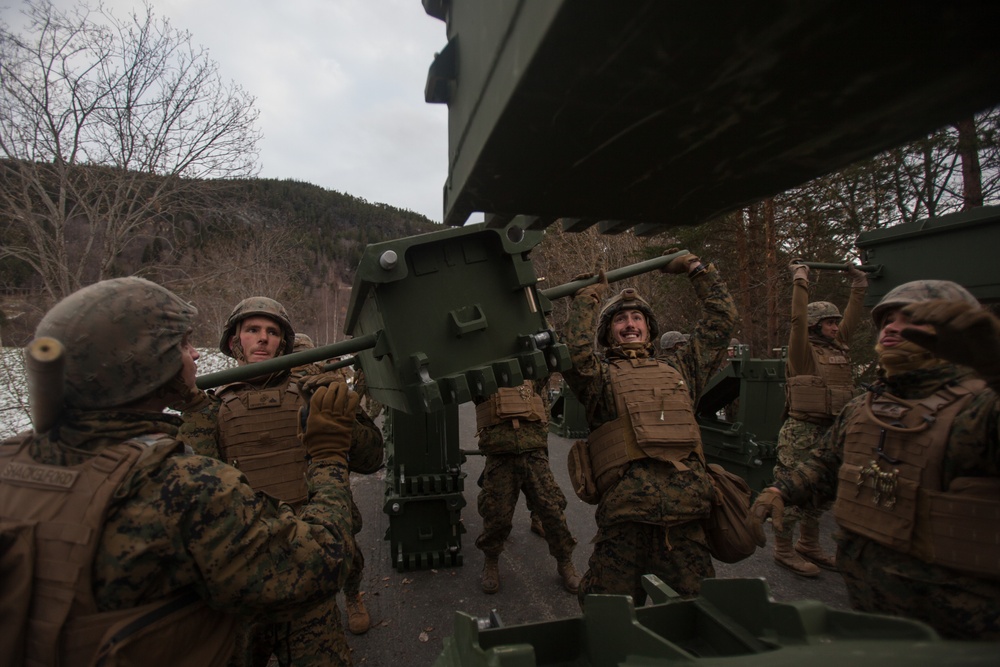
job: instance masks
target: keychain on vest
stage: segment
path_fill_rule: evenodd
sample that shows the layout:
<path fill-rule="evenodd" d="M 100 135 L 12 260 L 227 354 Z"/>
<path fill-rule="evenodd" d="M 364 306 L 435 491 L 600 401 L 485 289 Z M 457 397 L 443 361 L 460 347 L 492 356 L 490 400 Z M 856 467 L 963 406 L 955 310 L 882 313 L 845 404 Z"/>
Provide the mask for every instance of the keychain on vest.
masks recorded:
<path fill-rule="evenodd" d="M 893 510 L 896 500 L 895 491 L 899 470 L 894 468 L 891 472 L 883 471 L 875 460 L 871 460 L 868 466 L 861 470 L 856 487 L 856 496 L 860 495 L 861 491 L 864 487 L 866 482 L 870 482 L 873 493 L 873 502 L 875 506 L 883 505 L 882 500 L 885 495 L 884 507 L 889 510 Z"/>
<path fill-rule="evenodd" d="M 879 458 L 883 459 L 892 464 L 899 464 L 902 460 L 891 457 L 891 456 L 884 452 L 884 448 L 887 432 L 885 428 L 880 428 L 880 432 L 876 453 Z"/>

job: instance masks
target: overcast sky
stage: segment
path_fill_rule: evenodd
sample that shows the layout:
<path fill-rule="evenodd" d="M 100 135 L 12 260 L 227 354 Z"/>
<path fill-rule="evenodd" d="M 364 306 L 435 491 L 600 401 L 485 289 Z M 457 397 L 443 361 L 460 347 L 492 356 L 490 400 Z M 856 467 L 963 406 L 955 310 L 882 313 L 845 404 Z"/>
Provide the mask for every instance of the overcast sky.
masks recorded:
<path fill-rule="evenodd" d="M 150 0 L 156 14 L 169 18 L 174 28 L 191 31 L 193 44 L 206 46 L 225 78 L 234 80 L 256 98 L 262 139 L 260 155 L 261 177 L 292 178 L 366 199 L 416 211 L 437 222 L 442 219 L 442 191 L 447 169 L 447 105 L 424 103 L 423 93 L 428 67 L 447 41 L 445 23 L 425 14 L 420 0 Z M 122 19 L 134 8 L 142 10 L 142 0 L 103 0 Z M 20 0 L 1 0 L 4 7 L 20 8 Z M 71 7 L 75 0 L 54 0 L 56 7 Z"/>

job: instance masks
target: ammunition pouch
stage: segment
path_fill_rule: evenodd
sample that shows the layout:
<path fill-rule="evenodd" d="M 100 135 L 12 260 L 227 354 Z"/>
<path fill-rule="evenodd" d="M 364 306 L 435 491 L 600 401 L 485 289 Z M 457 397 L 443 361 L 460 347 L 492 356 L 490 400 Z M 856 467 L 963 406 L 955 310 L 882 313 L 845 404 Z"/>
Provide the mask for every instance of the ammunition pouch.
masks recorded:
<path fill-rule="evenodd" d="M 535 393 L 531 381 L 527 381 L 516 387 L 500 387 L 498 391 L 476 406 L 477 431 L 506 421 L 513 422 L 514 428 L 518 428 L 518 421 L 539 421 L 545 424 L 548 420 L 542 397 Z"/>
<path fill-rule="evenodd" d="M 758 546 L 750 527 L 749 513 L 750 507 L 751 489 L 744 479 L 728 471 L 718 464 L 707 464 L 707 471 L 713 486 L 714 498 L 710 515 L 705 524 L 706 541 L 713 557 L 725 563 L 735 563 L 752 556 Z"/>
<path fill-rule="evenodd" d="M 846 351 L 817 345 L 810 345 L 816 371 L 816 375 L 799 375 L 786 378 L 786 398 L 789 415 L 797 419 L 815 423 L 828 424 L 855 395 L 850 363 Z"/>
<path fill-rule="evenodd" d="M 585 503 L 595 505 L 599 502 L 601 495 L 598 491 L 593 473 L 587 440 L 576 440 L 570 450 L 567 459 L 568 473 L 575 493 Z"/>

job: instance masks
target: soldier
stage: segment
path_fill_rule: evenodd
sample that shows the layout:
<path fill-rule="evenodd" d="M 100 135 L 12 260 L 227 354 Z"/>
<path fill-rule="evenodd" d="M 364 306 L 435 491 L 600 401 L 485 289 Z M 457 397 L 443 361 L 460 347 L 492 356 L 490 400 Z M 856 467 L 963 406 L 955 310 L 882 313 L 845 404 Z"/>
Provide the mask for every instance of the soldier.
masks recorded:
<path fill-rule="evenodd" d="M 197 411 L 187 410 L 178 438 L 200 454 L 225 460 L 241 470 L 255 490 L 298 509 L 308 495 L 302 472 L 306 464 L 304 452 L 296 435 L 299 411 L 310 391 L 326 383 L 344 381 L 338 371 L 301 376 L 283 370 L 248 381 L 226 385 L 211 392 L 211 401 Z M 249 665 L 264 665 L 273 653 L 284 664 L 351 664 L 349 651 L 334 597 L 328 601 L 326 616 L 295 619 L 290 628 L 263 623 L 241 634 L 238 659 Z M 295 333 L 283 305 L 267 297 L 251 297 L 238 303 L 227 320 L 218 348 L 243 366 L 281 356 L 294 348 Z M 353 472 L 372 473 L 381 467 L 384 449 L 381 432 L 359 407 L 356 419 L 349 465 Z M 343 588 L 351 633 L 358 634 L 367 631 L 371 622 L 360 591 L 364 559 L 352 536 L 353 556 L 351 569 Z M 361 531 L 363 517 L 351 499 L 353 535 Z"/>
<path fill-rule="evenodd" d="M 879 332 L 876 347 L 881 377 L 866 393 L 848 403 L 806 461 L 783 473 L 754 503 L 751 520 L 763 544 L 762 522 L 770 515 L 779 533 L 786 503 L 816 507 L 835 497 L 834 516 L 839 525 L 836 563 L 844 579 L 852 606 L 857 610 L 913 617 L 930 625 L 946 638 L 999 640 L 1000 634 L 1000 526 L 996 519 L 1000 506 L 1000 320 L 983 309 L 967 290 L 950 281 L 928 280 L 906 283 L 889 291 L 871 312 Z"/>
<path fill-rule="evenodd" d="M 714 491 L 706 470 L 699 431 L 694 414 L 694 403 L 725 352 L 737 315 L 733 300 L 715 268 L 688 254 L 675 258 L 662 270 L 666 273 L 688 275 L 702 305 L 702 316 L 683 351 L 660 360 L 654 357 L 659 328 L 650 306 L 634 289 L 626 289 L 600 306 L 607 289 L 606 280 L 579 290 L 573 300 L 565 336 L 574 366 L 563 374 L 566 381 L 585 408 L 590 428 L 590 437 L 573 448 L 593 471 L 588 482 L 596 486 L 597 522 L 598 530 L 588 568 L 579 587 L 580 603 L 590 593 L 628 594 L 640 607 L 647 599 L 640 578 L 647 573 L 655 574 L 685 598 L 698 595 L 702 578 L 715 576 L 702 522 L 709 516 Z M 597 342 L 604 356 L 594 354 L 594 325 Z M 581 480 L 574 479 L 574 488 L 581 488 Z"/>
<path fill-rule="evenodd" d="M 793 278 L 790 334 L 785 368 L 787 418 L 779 432 L 775 473 L 776 478 L 806 458 L 839 412 L 855 394 L 849 349 L 849 342 L 861 319 L 862 303 L 868 284 L 866 274 L 853 266 L 847 269 L 852 278 L 851 293 L 843 318 L 835 305 L 825 301 L 809 302 L 809 268 L 795 259 L 790 265 Z M 781 532 L 775 532 L 773 558 L 777 564 L 801 576 L 817 577 L 821 568 L 836 570 L 835 558 L 823 552 L 819 542 L 819 520 L 826 508 L 788 508 Z M 800 526 L 800 536 L 793 549 L 793 535 L 796 524 Z"/>
<path fill-rule="evenodd" d="M 663 334 L 660 339 L 661 356 L 669 354 L 684 348 L 691 336 L 677 331 L 671 331 Z"/>
<path fill-rule="evenodd" d="M 557 560 L 557 572 L 565 589 L 574 594 L 578 592 L 580 577 L 571 561 L 576 542 L 569 530 L 564 512 L 567 500 L 552 475 L 548 457 L 548 401 L 546 387 L 547 379 L 527 380 L 518 387 L 503 387 L 487 398 L 477 400 L 476 413 L 479 448 L 486 456 L 485 466 L 480 482 L 481 490 L 478 496 L 478 511 L 483 520 L 483 530 L 475 545 L 484 553 L 485 561 L 481 576 L 481 589 L 488 594 L 496 593 L 500 588 L 499 557 L 512 527 L 512 519 L 519 495 L 523 492 L 533 519 L 537 518 L 551 555 Z"/>
<path fill-rule="evenodd" d="M 316 390 L 302 441 L 311 461 L 306 470 L 311 497 L 296 516 L 287 506 L 275 507 L 255 493 L 238 470 L 214 459 L 186 454 L 175 438 L 180 419 L 162 410 L 181 405 L 197 393 L 194 384 L 198 354 L 188 340 L 197 310 L 157 284 L 135 277 L 102 281 L 78 291 L 55 305 L 37 326 L 36 337 L 52 337 L 65 344 L 64 395 L 48 397 L 63 409 L 49 430 L 18 435 L 0 444 L 0 522 L 2 526 L 0 655 L 11 665 L 86 665 L 91 664 L 224 665 L 232 650 L 235 618 L 264 615 L 275 620 L 314 614 L 316 606 L 337 593 L 351 561 L 347 455 L 357 399 L 343 383 Z"/>

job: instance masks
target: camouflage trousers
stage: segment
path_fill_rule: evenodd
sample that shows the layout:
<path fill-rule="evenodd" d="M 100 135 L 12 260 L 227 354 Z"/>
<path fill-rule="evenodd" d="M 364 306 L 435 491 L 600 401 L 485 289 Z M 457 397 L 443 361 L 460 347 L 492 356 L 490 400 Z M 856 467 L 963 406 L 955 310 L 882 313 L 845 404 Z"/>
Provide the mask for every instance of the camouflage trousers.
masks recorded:
<path fill-rule="evenodd" d="M 343 586 L 343 591 L 346 596 L 355 596 L 359 593 L 364 569 L 364 560 L 363 553 L 358 543 L 357 538 L 363 527 L 363 519 L 360 511 L 352 497 L 351 502 L 352 524 L 352 532 L 351 543 L 353 554 L 350 568 Z"/>
<path fill-rule="evenodd" d="M 789 417 L 780 428 L 777 445 L 777 462 L 775 468 L 775 476 L 782 472 L 795 468 L 798 464 L 810 458 L 810 453 L 817 445 L 827 427 Z M 793 538 L 795 528 L 800 522 L 807 525 L 812 525 L 818 528 L 820 516 L 831 507 L 831 503 L 827 503 L 822 509 L 802 508 L 791 505 L 785 507 L 782 531 L 775 535 L 789 540 Z"/>
<path fill-rule="evenodd" d="M 653 574 L 685 598 L 698 596 L 703 579 L 716 576 L 708 548 L 702 523 L 697 520 L 668 527 L 635 522 L 620 523 L 599 529 L 586 573 L 582 577 L 578 595 L 581 606 L 586 595 L 595 593 L 606 594 L 631 595 L 636 607 L 642 606 L 648 597 L 641 583 L 642 575 Z"/>
<path fill-rule="evenodd" d="M 570 560 L 576 541 L 570 533 L 564 512 L 567 502 L 550 469 L 548 455 L 544 448 L 517 454 L 487 454 L 478 497 L 478 511 L 483 520 L 483 531 L 476 541 L 476 545 L 488 558 L 496 558 L 503 551 L 504 543 L 512 530 L 512 519 L 519 496 L 523 491 L 528 506 L 541 521 L 550 553 L 558 562 Z"/>
<path fill-rule="evenodd" d="M 273 653 L 281 667 L 350 667 L 352 663 L 344 628 L 335 597 L 309 608 L 295 617 L 295 621 L 283 623 L 256 622 L 244 625 L 237 632 L 235 652 L 229 662 L 229 667 L 266 667 Z"/>
<path fill-rule="evenodd" d="M 859 611 L 887 614 L 915 619 L 928 624 L 946 639 L 1000 641 L 1000 582 L 963 574 L 955 570 L 930 564 L 847 531 L 841 531 L 838 537 L 837 566 L 844 579 L 852 608 Z"/>

